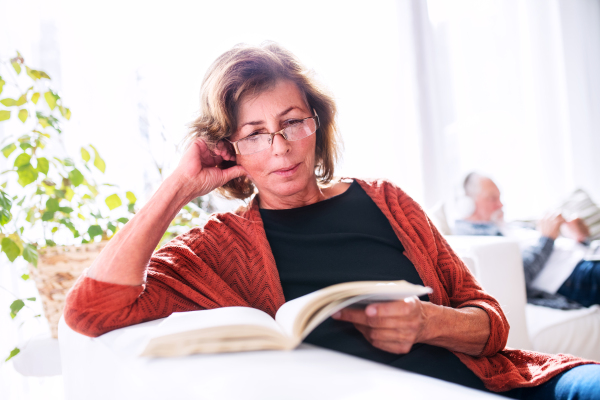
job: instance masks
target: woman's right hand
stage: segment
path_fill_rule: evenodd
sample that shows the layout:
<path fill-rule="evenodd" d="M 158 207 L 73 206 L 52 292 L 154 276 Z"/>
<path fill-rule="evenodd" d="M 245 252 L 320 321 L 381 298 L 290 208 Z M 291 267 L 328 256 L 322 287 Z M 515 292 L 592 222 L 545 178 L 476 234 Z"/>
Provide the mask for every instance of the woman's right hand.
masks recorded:
<path fill-rule="evenodd" d="M 176 178 L 181 188 L 190 200 L 209 193 L 213 190 L 222 186 L 232 179 L 248 174 L 244 168 L 238 165 L 225 169 L 221 169 L 217 167 L 222 161 L 235 161 L 235 154 L 232 154 L 228 148 L 223 142 L 219 142 L 216 149 L 211 152 L 207 144 L 202 139 L 198 138 L 192 142 L 182 158 L 172 177 Z"/>
<path fill-rule="evenodd" d="M 196 139 L 188 148 L 174 172 L 161 185 L 152 197 L 121 230 L 117 232 L 94 262 L 88 271 L 87 276 L 100 281 L 125 285 L 140 285 L 145 281 L 146 269 L 153 252 L 171 222 L 184 205 L 196 197 L 204 195 L 223 185 L 232 179 L 247 174 L 243 167 L 237 165 L 223 170 L 216 166 L 224 161 L 235 161 L 235 156 L 221 143 L 212 154 L 204 140 Z"/>

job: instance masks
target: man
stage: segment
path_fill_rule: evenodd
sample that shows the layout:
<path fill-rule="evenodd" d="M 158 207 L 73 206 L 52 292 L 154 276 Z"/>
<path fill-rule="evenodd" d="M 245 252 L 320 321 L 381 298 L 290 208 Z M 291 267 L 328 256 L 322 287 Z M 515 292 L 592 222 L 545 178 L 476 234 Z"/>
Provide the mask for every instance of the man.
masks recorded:
<path fill-rule="evenodd" d="M 539 237 L 536 243 L 525 247 L 522 252 L 528 302 L 534 304 L 563 309 L 573 309 L 600 303 L 600 261 L 587 261 L 576 258 L 574 262 L 562 261 L 561 271 L 568 278 L 560 283 L 558 290 L 534 288 L 532 284 L 541 271 L 550 264 L 549 260 L 553 253 L 571 251 L 570 249 L 556 249 L 555 242 L 561 232 L 576 241 L 585 244 L 589 235 L 589 229 L 579 217 L 568 221 L 559 213 L 553 213 L 545 216 L 538 224 Z M 467 218 L 456 221 L 453 233 L 459 235 L 503 235 L 503 215 L 499 189 L 491 179 L 476 173 L 471 173 L 466 176 L 464 183 L 465 199 L 459 206 Z M 568 260 L 570 257 L 559 257 L 555 254 L 554 260 Z"/>

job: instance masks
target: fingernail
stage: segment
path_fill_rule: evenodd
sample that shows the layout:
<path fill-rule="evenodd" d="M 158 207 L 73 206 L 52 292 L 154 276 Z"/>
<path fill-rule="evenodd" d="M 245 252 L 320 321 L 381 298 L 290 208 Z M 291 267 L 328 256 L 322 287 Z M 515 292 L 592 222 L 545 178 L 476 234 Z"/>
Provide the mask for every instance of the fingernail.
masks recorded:
<path fill-rule="evenodd" d="M 337 319 L 339 319 L 341 316 L 341 312 L 337 311 L 339 312 L 334 313 L 332 316 L 332 318 Z"/>
<path fill-rule="evenodd" d="M 366 308 L 365 312 L 367 316 L 375 316 L 377 314 L 377 310 L 375 306 L 370 306 Z"/>

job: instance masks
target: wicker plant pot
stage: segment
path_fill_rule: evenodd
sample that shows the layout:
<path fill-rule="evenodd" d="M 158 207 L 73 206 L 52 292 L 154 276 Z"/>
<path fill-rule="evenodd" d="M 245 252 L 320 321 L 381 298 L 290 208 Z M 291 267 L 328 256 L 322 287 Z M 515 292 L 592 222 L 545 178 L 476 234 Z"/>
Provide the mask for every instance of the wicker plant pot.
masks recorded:
<path fill-rule="evenodd" d="M 38 267 L 30 266 L 30 274 L 36 283 L 43 305 L 45 315 L 48 320 L 53 338 L 57 338 L 57 326 L 64 307 L 66 294 L 84 270 L 91 265 L 108 241 L 74 246 L 53 247 L 40 250 L 39 254 Z"/>

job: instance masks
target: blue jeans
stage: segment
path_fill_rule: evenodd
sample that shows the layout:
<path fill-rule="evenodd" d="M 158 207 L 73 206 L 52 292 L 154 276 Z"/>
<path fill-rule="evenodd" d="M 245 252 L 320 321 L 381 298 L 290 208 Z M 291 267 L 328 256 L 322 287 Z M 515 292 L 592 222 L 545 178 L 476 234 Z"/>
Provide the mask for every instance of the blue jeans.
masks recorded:
<path fill-rule="evenodd" d="M 556 376 L 547 382 L 536 387 L 516 389 L 506 392 L 498 393 L 507 397 L 524 400 L 600 400 L 600 365 L 583 365 L 571 369 Z"/>
<path fill-rule="evenodd" d="M 581 261 L 576 267 L 572 273 L 559 289 L 558 293 L 587 307 L 595 304 L 600 304 L 600 261 Z"/>

